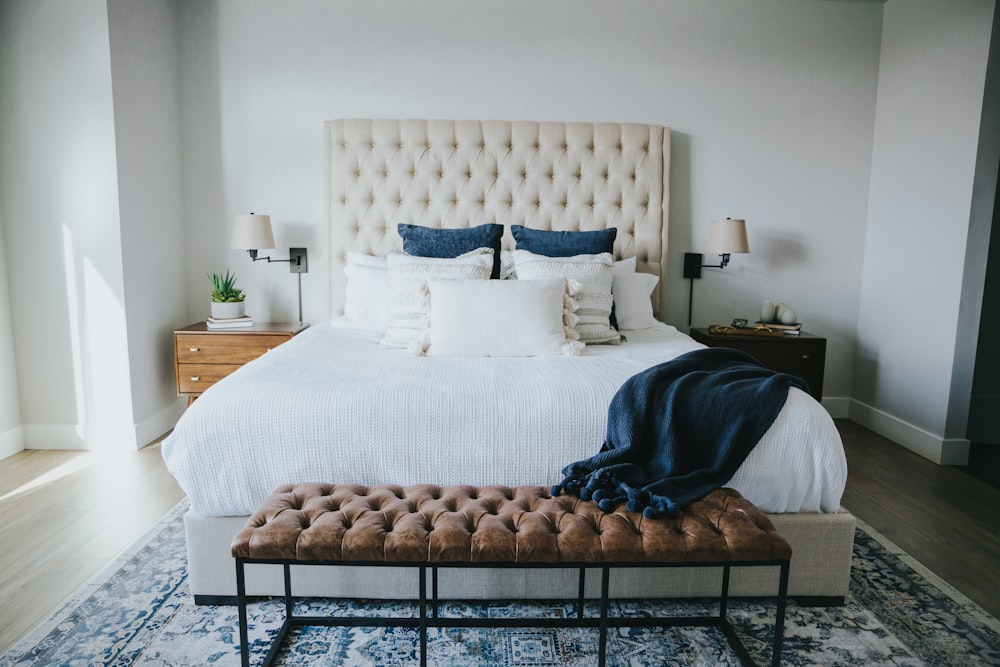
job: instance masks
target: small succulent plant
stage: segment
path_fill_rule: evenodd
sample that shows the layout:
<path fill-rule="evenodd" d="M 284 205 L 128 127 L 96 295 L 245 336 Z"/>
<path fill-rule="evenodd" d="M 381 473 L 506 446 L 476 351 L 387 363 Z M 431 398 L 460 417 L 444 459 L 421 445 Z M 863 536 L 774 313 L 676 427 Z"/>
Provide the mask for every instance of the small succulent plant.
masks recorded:
<path fill-rule="evenodd" d="M 227 270 L 226 274 L 224 275 L 214 273 L 208 276 L 212 284 L 212 293 L 211 297 L 212 301 L 217 303 L 234 302 L 242 302 L 245 298 L 245 294 L 239 289 L 235 287 L 236 275 L 231 273 Z"/>

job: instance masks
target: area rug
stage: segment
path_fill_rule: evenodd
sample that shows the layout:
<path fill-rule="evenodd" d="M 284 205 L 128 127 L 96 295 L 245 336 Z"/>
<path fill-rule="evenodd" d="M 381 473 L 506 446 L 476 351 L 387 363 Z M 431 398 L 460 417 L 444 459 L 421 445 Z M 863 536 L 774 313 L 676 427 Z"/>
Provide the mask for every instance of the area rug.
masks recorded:
<path fill-rule="evenodd" d="M 188 506 L 184 501 L 110 567 L 66 602 L 58 611 L 0 658 L 0 665 L 239 665 L 236 607 L 195 606 L 188 593 L 182 515 Z M 845 665 L 942 666 L 1000 665 L 1000 623 L 865 525 L 856 532 L 850 593 L 845 606 L 833 608 L 800 607 L 792 601 L 787 611 L 783 665 Z M 587 629 L 447 629 L 430 632 L 428 664 L 455 667 L 571 667 L 596 665 L 596 631 Z M 310 628 L 297 630 L 278 665 L 335 665 L 391 667 L 418 664 L 416 629 L 358 628 Z M 618 629 L 609 638 L 608 666 L 739 665 L 717 628 L 684 629 Z M 766 600 L 734 600 L 731 605 L 730 617 L 757 662 L 769 663 L 774 604 Z M 545 613 L 555 616 L 572 614 L 572 602 L 528 606 L 522 603 L 447 604 L 443 611 L 452 615 L 501 617 Z M 259 664 L 282 617 L 282 603 L 264 600 L 250 605 L 252 664 Z M 716 607 L 700 602 L 641 601 L 613 604 L 613 614 L 652 615 L 706 613 Z M 413 607 L 405 603 L 304 601 L 314 612 L 359 613 L 377 607 L 377 614 L 413 614 Z"/>

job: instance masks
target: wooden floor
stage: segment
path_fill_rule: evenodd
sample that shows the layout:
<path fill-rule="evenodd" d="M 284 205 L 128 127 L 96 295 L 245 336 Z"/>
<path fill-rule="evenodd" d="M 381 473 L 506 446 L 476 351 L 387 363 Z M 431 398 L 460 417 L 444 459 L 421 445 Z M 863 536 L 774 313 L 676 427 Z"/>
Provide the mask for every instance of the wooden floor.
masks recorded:
<path fill-rule="evenodd" d="M 851 422 L 838 421 L 848 460 L 849 477 L 842 504 L 994 616 L 1000 617 L 1000 490 L 953 467 L 936 465 Z"/>
<path fill-rule="evenodd" d="M 46 450 L 27 450 L 0 461 L 0 654 L 48 615 L 59 603 L 101 570 L 183 498 L 183 493 L 167 471 L 157 444 L 132 453 L 105 454 Z"/>
<path fill-rule="evenodd" d="M 164 466 L 157 444 L 133 454 L 103 455 L 87 452 L 26 451 L 0 461 L 0 653 L 8 648 L 173 507 L 184 496 Z M 996 617 L 1000 617 L 1000 512 L 1000 491 L 953 468 L 937 466 L 850 422 L 837 422 L 844 438 L 850 473 L 843 504 Z"/>

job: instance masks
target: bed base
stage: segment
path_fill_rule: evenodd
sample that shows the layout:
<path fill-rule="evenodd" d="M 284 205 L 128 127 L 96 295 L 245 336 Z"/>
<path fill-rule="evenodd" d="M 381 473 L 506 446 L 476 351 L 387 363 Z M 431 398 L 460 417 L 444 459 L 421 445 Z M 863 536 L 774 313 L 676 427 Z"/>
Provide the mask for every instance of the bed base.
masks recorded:
<path fill-rule="evenodd" d="M 767 514 L 777 531 L 788 541 L 794 552 L 789 575 L 788 596 L 813 605 L 842 605 L 848 590 L 856 518 L 843 509 L 836 513 Z M 197 604 L 236 604 L 237 587 L 230 546 L 235 535 L 245 526 L 249 516 L 206 518 L 189 509 L 184 518 L 188 549 L 190 591 Z M 574 599 L 577 595 L 577 571 L 571 568 L 546 570 L 461 570 L 441 583 L 440 599 L 473 600 Z M 293 595 L 372 599 L 416 599 L 419 594 L 417 585 L 407 568 L 382 567 L 317 572 L 323 568 L 307 568 L 294 576 Z M 654 573 L 640 568 L 621 568 L 612 583 L 610 594 L 612 598 L 716 598 L 722 582 L 718 568 L 694 568 Z M 771 597 L 778 588 L 778 573 L 765 568 L 734 568 L 729 589 L 732 597 Z M 279 568 L 247 565 L 247 596 L 283 596 L 284 580 Z M 597 581 L 587 581 L 587 599 L 599 599 L 601 590 Z"/>

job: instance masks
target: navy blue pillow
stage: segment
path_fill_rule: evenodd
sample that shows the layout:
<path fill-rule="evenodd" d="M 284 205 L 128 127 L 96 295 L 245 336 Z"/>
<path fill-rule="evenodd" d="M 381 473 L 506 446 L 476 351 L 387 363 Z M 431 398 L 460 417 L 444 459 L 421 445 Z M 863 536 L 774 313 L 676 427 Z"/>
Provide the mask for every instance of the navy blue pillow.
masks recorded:
<path fill-rule="evenodd" d="M 480 248 L 493 248 L 494 262 L 491 278 L 500 278 L 500 246 L 504 228 L 499 224 L 485 224 L 469 228 L 460 228 L 438 229 L 403 223 L 397 225 L 398 232 L 402 238 L 404 251 L 410 255 L 439 258 L 453 258 Z"/>
<path fill-rule="evenodd" d="M 550 231 L 533 229 L 518 225 L 512 225 L 511 230 L 516 242 L 516 248 L 528 251 L 538 255 L 553 257 L 568 257 L 585 254 L 598 254 L 606 252 L 612 253 L 617 231 L 616 227 L 593 231 Z M 618 327 L 614 303 L 610 315 L 610 325 L 617 331 Z"/>
<path fill-rule="evenodd" d="M 518 225 L 512 225 L 511 229 L 516 242 L 516 247 L 540 255 L 552 257 L 567 257 L 584 254 L 597 254 L 607 252 L 613 252 L 617 229 L 613 228 L 594 231 L 550 231 L 533 229 Z"/>

